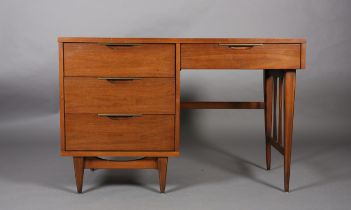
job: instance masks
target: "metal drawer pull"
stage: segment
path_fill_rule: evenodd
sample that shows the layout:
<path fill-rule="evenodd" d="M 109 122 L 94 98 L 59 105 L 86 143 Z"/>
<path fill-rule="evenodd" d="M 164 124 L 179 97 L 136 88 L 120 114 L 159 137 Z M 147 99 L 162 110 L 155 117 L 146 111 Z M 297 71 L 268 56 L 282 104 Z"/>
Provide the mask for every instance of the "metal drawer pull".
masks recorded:
<path fill-rule="evenodd" d="M 102 45 L 106 46 L 110 46 L 125 47 L 129 47 L 138 46 L 142 46 L 142 44 L 138 44 L 124 43 L 102 43 Z"/>
<path fill-rule="evenodd" d="M 99 77 L 96 79 L 101 80 L 116 81 L 123 81 L 136 80 L 140 80 L 143 78 L 131 77 Z"/>
<path fill-rule="evenodd" d="M 97 114 L 97 116 L 101 117 L 105 117 L 113 119 L 123 118 L 127 118 L 140 117 L 143 115 L 141 114 Z"/>
<path fill-rule="evenodd" d="M 225 46 L 229 48 L 236 49 L 248 48 L 252 48 L 256 46 L 261 46 L 264 44 L 219 44 L 219 46 Z"/>

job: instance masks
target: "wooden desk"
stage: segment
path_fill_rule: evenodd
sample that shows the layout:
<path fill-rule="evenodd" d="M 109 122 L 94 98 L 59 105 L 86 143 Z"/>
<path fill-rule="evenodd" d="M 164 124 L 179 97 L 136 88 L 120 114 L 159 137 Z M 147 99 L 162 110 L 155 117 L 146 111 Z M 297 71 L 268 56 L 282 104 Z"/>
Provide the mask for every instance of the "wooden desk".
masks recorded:
<path fill-rule="evenodd" d="M 77 191 L 82 193 L 82 188 L 84 169 L 142 169 L 147 168 L 159 170 L 160 191 L 165 192 L 168 156 L 179 156 L 180 139 L 180 108 L 189 109 L 264 109 L 265 117 L 266 164 L 269 171 L 271 163 L 271 147 L 277 149 L 284 157 L 284 190 L 289 192 L 289 184 L 293 127 L 296 69 L 305 69 L 306 43 L 304 39 L 248 38 L 79 38 L 59 37 L 60 75 L 61 156 L 74 156 L 74 163 Z M 264 102 L 180 102 L 180 73 L 181 69 L 226 69 L 230 70 L 241 69 L 263 69 Z M 99 156 L 142 156 L 145 158 L 129 161 L 112 161 L 99 158 Z"/>

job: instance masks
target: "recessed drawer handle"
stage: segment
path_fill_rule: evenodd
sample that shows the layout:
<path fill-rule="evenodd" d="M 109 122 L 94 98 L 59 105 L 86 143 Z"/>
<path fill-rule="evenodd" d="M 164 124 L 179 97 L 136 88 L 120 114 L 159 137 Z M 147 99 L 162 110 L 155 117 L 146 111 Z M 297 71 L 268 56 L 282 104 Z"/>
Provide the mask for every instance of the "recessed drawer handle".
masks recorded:
<path fill-rule="evenodd" d="M 138 46 L 142 46 L 142 44 L 138 44 L 124 43 L 102 43 L 102 45 L 112 47 L 110 46 L 123 47 L 131 47 Z"/>
<path fill-rule="evenodd" d="M 261 46 L 264 44 L 219 44 L 219 46 L 223 46 L 233 49 L 245 49 L 252 48 L 256 46 Z"/>
<path fill-rule="evenodd" d="M 102 117 L 106 117 L 112 119 L 127 118 L 141 117 L 143 115 L 141 114 L 97 114 L 97 116 Z"/>
<path fill-rule="evenodd" d="M 123 81 L 136 80 L 140 80 L 143 78 L 131 77 L 99 77 L 96 79 L 100 80 L 115 81 Z"/>

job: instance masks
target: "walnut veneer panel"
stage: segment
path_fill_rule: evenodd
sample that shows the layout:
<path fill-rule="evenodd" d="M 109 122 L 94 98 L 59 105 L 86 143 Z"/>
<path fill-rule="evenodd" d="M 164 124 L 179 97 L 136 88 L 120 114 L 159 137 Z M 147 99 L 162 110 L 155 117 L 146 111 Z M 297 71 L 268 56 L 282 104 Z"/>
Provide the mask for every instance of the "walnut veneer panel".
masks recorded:
<path fill-rule="evenodd" d="M 87 151 L 91 150 L 102 151 L 104 150 L 109 151 L 167 151 L 174 150 L 174 115 L 143 115 L 138 117 L 113 119 L 106 117 L 97 116 L 96 114 L 66 114 L 65 118 L 66 128 L 66 150 L 74 150 Z"/>
<path fill-rule="evenodd" d="M 213 44 L 181 44 L 181 67 L 187 69 L 293 69 L 300 68 L 301 63 L 300 56 L 300 44 L 264 44 L 256 46 L 242 47 L 232 47 L 229 45 L 221 45 L 217 43 Z"/>
<path fill-rule="evenodd" d="M 142 78 L 134 80 L 117 80 L 115 81 L 103 80 L 92 77 L 65 77 L 64 81 L 65 93 L 65 107 L 66 113 L 96 113 L 141 114 L 175 114 L 175 78 Z"/>
<path fill-rule="evenodd" d="M 107 45 L 95 43 L 64 43 L 64 64 L 65 68 L 64 73 L 65 76 L 113 76 L 128 77 L 132 76 L 139 77 L 175 77 L 175 44 L 143 44 L 134 46 L 132 45 Z"/>

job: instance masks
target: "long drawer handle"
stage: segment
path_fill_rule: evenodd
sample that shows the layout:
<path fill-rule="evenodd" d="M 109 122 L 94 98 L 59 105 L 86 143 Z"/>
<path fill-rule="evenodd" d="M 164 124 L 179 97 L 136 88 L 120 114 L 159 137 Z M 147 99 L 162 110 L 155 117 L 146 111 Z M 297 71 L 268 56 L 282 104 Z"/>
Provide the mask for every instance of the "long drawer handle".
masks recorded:
<path fill-rule="evenodd" d="M 102 117 L 106 117 L 112 119 L 125 118 L 129 118 L 140 117 L 143 115 L 141 114 L 97 114 L 97 116 Z"/>
<path fill-rule="evenodd" d="M 136 80 L 140 80 L 143 78 L 133 77 L 99 77 L 96 79 L 100 80 L 115 81 L 125 81 Z"/>
<path fill-rule="evenodd" d="M 110 46 L 123 47 L 131 47 L 138 46 L 142 46 L 142 44 L 125 43 L 102 43 L 102 45 L 112 47 Z"/>
<path fill-rule="evenodd" d="M 258 46 L 262 46 L 264 44 L 219 44 L 219 46 L 223 46 L 233 49 L 241 49 L 246 48 L 244 49 L 251 48 Z"/>

